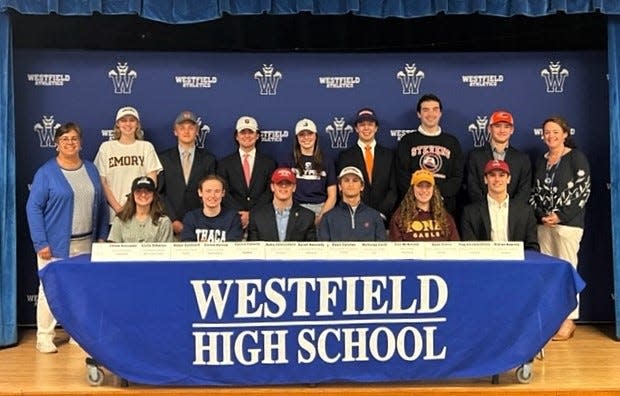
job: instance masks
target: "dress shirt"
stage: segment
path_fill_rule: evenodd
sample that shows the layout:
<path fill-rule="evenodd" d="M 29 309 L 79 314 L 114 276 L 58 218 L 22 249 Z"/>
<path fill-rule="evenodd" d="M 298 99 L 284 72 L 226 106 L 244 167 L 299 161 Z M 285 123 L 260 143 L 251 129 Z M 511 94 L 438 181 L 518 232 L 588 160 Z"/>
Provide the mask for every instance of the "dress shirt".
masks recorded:
<path fill-rule="evenodd" d="M 250 174 L 251 176 L 253 171 L 256 155 L 256 148 L 255 148 L 248 152 L 242 151 L 244 150 L 239 149 L 239 153 L 241 160 L 242 162 L 246 154 L 250 167 Z"/>
<path fill-rule="evenodd" d="M 290 215 L 290 211 L 291 207 L 290 206 L 281 210 L 280 210 L 274 206 L 274 210 L 275 212 L 278 235 L 280 241 L 285 241 L 286 237 L 287 226 Z"/>
<path fill-rule="evenodd" d="M 505 199 L 501 202 L 499 202 L 487 195 L 488 208 L 491 226 L 491 241 L 508 241 L 508 221 L 509 201 L 509 197 L 507 194 Z"/>

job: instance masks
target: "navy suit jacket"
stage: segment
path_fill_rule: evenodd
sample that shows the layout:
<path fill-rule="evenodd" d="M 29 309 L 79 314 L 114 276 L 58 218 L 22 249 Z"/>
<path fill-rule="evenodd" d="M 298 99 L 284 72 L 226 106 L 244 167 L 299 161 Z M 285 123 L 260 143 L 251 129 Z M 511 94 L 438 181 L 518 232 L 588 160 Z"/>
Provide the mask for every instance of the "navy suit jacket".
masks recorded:
<path fill-rule="evenodd" d="M 273 202 L 269 203 L 253 209 L 250 213 L 248 232 L 248 241 L 279 241 L 275 212 Z M 291 208 L 287 225 L 285 237 L 285 241 L 316 241 L 315 213 L 294 203 Z"/>
<path fill-rule="evenodd" d="M 525 249 L 540 251 L 539 245 L 537 239 L 537 226 L 536 221 L 532 207 L 527 204 L 510 199 L 509 203 L 508 224 L 508 241 L 523 241 Z M 487 199 L 485 196 L 484 200 L 466 206 L 463 211 L 461 218 L 461 239 L 464 241 L 491 241 L 491 224 Z"/>
<path fill-rule="evenodd" d="M 505 157 L 505 161 L 509 165 L 511 173 L 511 181 L 507 188 L 511 203 L 515 201 L 527 203 L 532 189 L 532 181 L 531 162 L 528 155 L 508 146 Z M 477 148 L 470 152 L 467 164 L 467 189 L 470 202 L 478 202 L 485 198 L 487 193 L 487 187 L 484 181 L 484 168 L 487 162 L 493 159 L 493 154 L 491 146 L 488 142 L 484 147 Z"/>
<path fill-rule="evenodd" d="M 269 157 L 258 152 L 256 154 L 249 187 L 246 184 L 242 166 L 242 161 L 238 151 L 224 158 L 218 162 L 217 173 L 227 182 L 227 190 L 222 203 L 224 207 L 237 211 L 247 211 L 256 206 L 267 203 L 272 201 L 272 193 L 270 187 L 271 176 L 276 167 L 275 161 Z"/>
<path fill-rule="evenodd" d="M 356 144 L 340 153 L 337 163 L 337 174 L 346 166 L 354 166 L 361 170 L 364 176 L 365 182 L 364 189 L 362 192 L 362 202 L 378 211 L 385 216 L 388 221 L 397 204 L 397 187 L 396 180 L 395 159 L 393 151 L 378 144 L 375 146 L 372 182 L 368 182 L 369 178 L 366 170 L 364 156 L 361 148 Z"/>
<path fill-rule="evenodd" d="M 185 183 L 178 145 L 159 154 L 159 159 L 163 167 L 163 171 L 158 174 L 158 191 L 163 201 L 167 215 L 173 221 L 177 220 L 182 222 L 184 214 L 191 210 L 202 207 L 202 203 L 200 198 L 197 193 L 199 181 L 204 177 L 210 174 L 215 174 L 216 170 L 216 158 L 206 150 L 196 147 L 190 173 L 187 184 Z"/>

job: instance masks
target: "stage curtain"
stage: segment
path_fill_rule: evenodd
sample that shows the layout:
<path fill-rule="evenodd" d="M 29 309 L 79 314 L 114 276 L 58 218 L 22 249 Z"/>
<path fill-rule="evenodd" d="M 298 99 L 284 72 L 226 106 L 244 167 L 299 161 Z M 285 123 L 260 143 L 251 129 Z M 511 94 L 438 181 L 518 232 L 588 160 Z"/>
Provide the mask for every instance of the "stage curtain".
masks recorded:
<path fill-rule="evenodd" d="M 109 15 L 122 14 L 136 14 L 148 19 L 174 24 L 200 22 L 219 18 L 225 13 L 236 15 L 255 14 L 293 14 L 301 12 L 308 12 L 319 15 L 352 13 L 356 15 L 383 18 L 392 17 L 410 18 L 435 15 L 439 13 L 452 14 L 477 14 L 507 17 L 516 15 L 541 16 L 562 12 L 571 13 L 586 13 L 599 11 L 608 14 L 620 14 L 620 0 L 444 0 L 427 1 L 411 0 L 227 0 L 37 0 L 0 0 L 0 12 L 10 8 L 24 14 L 43 14 L 56 13 L 62 15 L 90 15 L 95 12 Z"/>
<path fill-rule="evenodd" d="M 5 13 L 0 13 L 0 346 L 10 345 L 17 342 L 16 295 L 16 239 L 15 194 L 15 144 L 13 108 L 12 48 L 9 16 Z"/>
<path fill-rule="evenodd" d="M 610 166 L 611 188 L 612 246 L 614 269 L 615 291 L 615 297 L 616 337 L 620 340 L 620 301 L 618 298 L 620 291 L 620 221 L 616 220 L 620 215 L 620 187 L 618 179 L 618 172 L 615 172 L 620 169 L 620 159 L 618 155 L 620 148 L 620 44 L 620 17 L 614 16 L 608 18 L 608 60 L 609 82 L 610 129 Z"/>

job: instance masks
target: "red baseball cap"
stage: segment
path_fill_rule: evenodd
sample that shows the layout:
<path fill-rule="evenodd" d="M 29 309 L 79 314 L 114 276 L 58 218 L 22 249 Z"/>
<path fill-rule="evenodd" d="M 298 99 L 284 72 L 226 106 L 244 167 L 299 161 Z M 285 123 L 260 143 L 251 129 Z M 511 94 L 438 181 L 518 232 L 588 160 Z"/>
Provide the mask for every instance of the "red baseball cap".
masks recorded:
<path fill-rule="evenodd" d="M 493 125 L 500 122 L 505 122 L 511 124 L 509 125 L 514 125 L 513 117 L 509 112 L 505 111 L 495 111 L 491 116 L 489 125 Z"/>
<path fill-rule="evenodd" d="M 509 166 L 505 161 L 501 160 L 491 160 L 486 163 L 484 170 L 485 175 L 495 170 L 499 170 L 504 172 L 510 175 L 510 171 Z"/>
<path fill-rule="evenodd" d="M 296 184 L 296 179 L 295 175 L 290 168 L 277 168 L 273 173 L 271 179 L 272 183 L 278 184 L 279 183 L 283 181 L 287 181 L 292 184 Z"/>

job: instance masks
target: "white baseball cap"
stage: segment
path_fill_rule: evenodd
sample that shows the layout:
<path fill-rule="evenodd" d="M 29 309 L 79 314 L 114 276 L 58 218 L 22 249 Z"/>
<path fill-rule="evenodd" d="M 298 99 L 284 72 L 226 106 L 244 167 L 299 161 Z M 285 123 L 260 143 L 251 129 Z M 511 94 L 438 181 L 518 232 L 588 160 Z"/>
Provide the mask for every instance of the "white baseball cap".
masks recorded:
<path fill-rule="evenodd" d="M 247 116 L 242 116 L 237 120 L 236 125 L 236 131 L 238 132 L 244 129 L 249 129 L 255 132 L 258 131 L 258 126 L 257 122 L 253 117 Z"/>
<path fill-rule="evenodd" d="M 306 118 L 302 118 L 304 119 L 299 120 L 296 125 L 295 128 L 295 133 L 296 135 L 303 131 L 307 130 L 312 132 L 317 133 L 317 129 L 315 123 L 311 120 Z"/>
<path fill-rule="evenodd" d="M 341 179 L 343 176 L 351 174 L 355 175 L 360 178 L 361 181 L 364 182 L 364 178 L 362 172 L 356 167 L 352 166 L 348 166 L 344 168 L 343 168 L 339 174 L 337 179 Z"/>
<path fill-rule="evenodd" d="M 137 110 L 134 107 L 128 106 L 119 109 L 116 115 L 116 119 L 114 120 L 118 121 L 122 117 L 130 115 L 134 117 L 139 121 L 140 121 L 139 114 Z"/>

